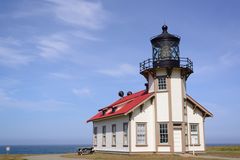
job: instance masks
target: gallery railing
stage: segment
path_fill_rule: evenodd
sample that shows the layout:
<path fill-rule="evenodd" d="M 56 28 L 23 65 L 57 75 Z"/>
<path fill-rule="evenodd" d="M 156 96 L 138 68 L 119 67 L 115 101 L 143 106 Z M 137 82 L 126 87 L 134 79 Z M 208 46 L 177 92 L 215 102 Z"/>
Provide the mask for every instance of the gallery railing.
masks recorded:
<path fill-rule="evenodd" d="M 191 72 L 193 72 L 193 62 L 188 58 L 180 57 L 179 60 L 179 66 L 176 67 L 178 67 L 187 69 Z M 155 61 L 151 58 L 149 59 L 148 59 L 140 63 L 140 73 L 142 73 L 147 70 L 153 69 L 154 63 Z M 162 63 L 166 61 L 166 59 L 163 60 L 159 60 L 158 61 L 160 64 L 161 62 L 162 61 Z"/>

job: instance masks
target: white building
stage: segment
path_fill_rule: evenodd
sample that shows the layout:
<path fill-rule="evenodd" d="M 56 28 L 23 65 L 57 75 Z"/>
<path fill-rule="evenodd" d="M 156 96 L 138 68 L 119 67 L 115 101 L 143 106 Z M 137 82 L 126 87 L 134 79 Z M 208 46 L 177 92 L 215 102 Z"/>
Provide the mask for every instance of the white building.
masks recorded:
<path fill-rule="evenodd" d="M 140 73 L 147 79 L 146 89 L 135 93 L 128 92 L 127 96 L 123 96 L 123 92 L 119 92 L 121 98 L 110 105 L 99 110 L 97 114 L 88 120 L 88 122 L 93 122 L 93 143 L 95 151 L 116 152 L 137 153 L 142 152 L 158 153 L 180 152 L 180 153 L 196 151 L 201 152 L 205 151 L 205 143 L 204 126 L 205 118 L 213 116 L 210 112 L 186 93 L 186 81 L 188 77 L 193 71 L 193 65 L 190 59 L 179 57 L 179 47 L 180 37 L 168 33 L 166 24 L 162 28 L 163 32 L 159 35 L 151 39 L 153 54 L 153 58 L 140 63 Z"/>

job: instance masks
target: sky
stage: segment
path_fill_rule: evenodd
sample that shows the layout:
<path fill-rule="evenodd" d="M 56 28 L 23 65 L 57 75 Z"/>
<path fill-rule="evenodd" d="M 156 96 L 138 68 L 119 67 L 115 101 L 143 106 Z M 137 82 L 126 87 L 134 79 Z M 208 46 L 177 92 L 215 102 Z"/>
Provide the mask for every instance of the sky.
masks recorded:
<path fill-rule="evenodd" d="M 194 73 L 187 79 L 187 93 L 213 113 L 215 117 L 206 119 L 205 124 L 206 143 L 240 143 L 240 129 L 239 125 L 240 119 L 240 92 L 240 52 L 240 29 L 240 2 L 236 0 L 201 0 L 196 1 L 184 0 L 180 1 L 176 0 L 165 1 L 161 0 L 124 0 L 118 1 L 102 0 L 1 0 L 0 7 L 0 139 L 0 145 L 28 144 L 91 144 L 92 124 L 85 122 L 99 109 L 118 99 L 118 90 L 135 92 L 144 89 L 145 78 L 139 74 L 139 63 L 151 57 L 152 53 L 150 38 L 161 33 L 161 27 L 164 23 L 168 25 L 169 32 L 181 36 L 180 49 L 180 56 L 192 59 L 194 66 Z"/>

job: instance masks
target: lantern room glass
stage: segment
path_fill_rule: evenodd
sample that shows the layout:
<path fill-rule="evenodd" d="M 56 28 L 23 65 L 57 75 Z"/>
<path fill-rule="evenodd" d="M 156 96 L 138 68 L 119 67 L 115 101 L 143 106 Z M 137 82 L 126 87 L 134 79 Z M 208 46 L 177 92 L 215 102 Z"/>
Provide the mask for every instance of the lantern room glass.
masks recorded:
<path fill-rule="evenodd" d="M 154 61 L 163 60 L 179 60 L 179 46 L 178 42 L 170 41 L 162 41 L 156 46 L 153 45 L 153 59 Z"/>

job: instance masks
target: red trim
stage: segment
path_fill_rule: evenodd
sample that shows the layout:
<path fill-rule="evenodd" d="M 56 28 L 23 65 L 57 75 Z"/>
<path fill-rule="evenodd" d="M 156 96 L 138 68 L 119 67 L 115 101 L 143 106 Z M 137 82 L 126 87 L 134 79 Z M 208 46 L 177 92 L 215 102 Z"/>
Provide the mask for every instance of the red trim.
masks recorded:
<path fill-rule="evenodd" d="M 119 115 L 125 114 L 126 113 L 135 107 L 148 98 L 152 95 L 154 94 L 152 93 L 148 93 L 144 90 L 143 90 L 141 91 L 140 91 L 128 96 L 126 96 L 118 100 L 110 105 L 99 110 L 99 111 L 96 115 L 92 117 L 88 120 L 86 121 L 88 122 L 97 120 L 114 116 Z M 112 108 L 120 105 L 124 105 L 122 106 L 114 112 L 111 112 Z M 102 110 L 106 110 L 106 111 L 105 115 L 102 115 Z"/>

